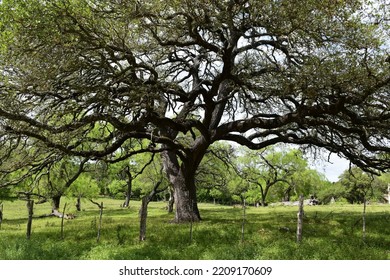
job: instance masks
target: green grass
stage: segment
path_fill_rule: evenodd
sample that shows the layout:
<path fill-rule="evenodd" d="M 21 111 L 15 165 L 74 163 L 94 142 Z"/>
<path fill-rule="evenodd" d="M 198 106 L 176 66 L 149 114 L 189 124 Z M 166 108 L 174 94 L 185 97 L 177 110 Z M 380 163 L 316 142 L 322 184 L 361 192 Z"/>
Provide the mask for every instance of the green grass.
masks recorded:
<path fill-rule="evenodd" d="M 287 207 L 247 208 L 244 241 L 241 234 L 243 213 L 242 209 L 225 206 L 206 204 L 199 204 L 203 221 L 193 224 L 193 235 L 190 241 L 190 224 L 172 224 L 173 215 L 166 213 L 165 203 L 155 202 L 150 203 L 147 230 L 147 241 L 138 242 L 139 220 L 138 216 L 139 202 L 133 200 L 129 209 L 119 208 L 121 201 L 108 199 L 103 199 L 105 207 L 100 242 L 96 241 L 99 211 L 96 206 L 88 202 L 84 203 L 84 210 L 78 213 L 72 206 L 67 212 L 77 213 L 77 219 L 64 221 L 64 239 L 61 239 L 61 219 L 52 217 L 40 218 L 36 217 L 50 212 L 50 205 L 35 205 L 32 236 L 30 240 L 26 240 L 27 209 L 23 201 L 4 202 L 4 220 L 0 229 L 0 259 L 16 260 L 25 259 L 48 259 L 61 260 L 65 259 L 130 260 L 164 260 L 181 259 L 185 260 L 204 259 L 265 259 L 280 260 L 307 259 L 322 260 L 365 259 L 369 260 L 390 259 L 390 205 L 370 205 L 367 209 L 366 237 L 364 242 L 362 236 L 361 205 L 306 206 L 303 234 L 303 241 L 297 245 L 295 236 L 297 207 Z M 74 201 L 68 201 L 69 205 L 74 205 Z"/>

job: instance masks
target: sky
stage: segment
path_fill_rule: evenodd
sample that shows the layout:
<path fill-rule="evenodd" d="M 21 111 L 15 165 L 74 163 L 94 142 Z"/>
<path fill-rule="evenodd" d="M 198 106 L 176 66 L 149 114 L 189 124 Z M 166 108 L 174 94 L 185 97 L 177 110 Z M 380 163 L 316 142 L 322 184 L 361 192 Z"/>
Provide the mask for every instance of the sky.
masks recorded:
<path fill-rule="evenodd" d="M 328 163 L 327 159 L 321 159 L 313 160 L 310 165 L 314 168 L 320 172 L 324 174 L 329 181 L 334 182 L 338 181 L 338 177 L 346 170 L 350 167 L 349 166 L 350 162 L 347 160 L 339 157 L 335 154 L 331 154 L 331 155 Z"/>

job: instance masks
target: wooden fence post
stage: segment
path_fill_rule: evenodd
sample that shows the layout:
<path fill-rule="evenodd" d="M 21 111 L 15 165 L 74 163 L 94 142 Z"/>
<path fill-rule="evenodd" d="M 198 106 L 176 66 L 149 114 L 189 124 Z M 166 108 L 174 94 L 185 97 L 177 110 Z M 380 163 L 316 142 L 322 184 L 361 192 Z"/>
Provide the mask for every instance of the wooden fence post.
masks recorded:
<path fill-rule="evenodd" d="M 0 202 L 0 228 L 1 230 L 1 226 L 3 219 L 3 204 L 4 203 Z"/>
<path fill-rule="evenodd" d="M 158 190 L 158 188 L 162 182 L 162 179 L 155 184 L 155 185 L 153 189 L 149 194 L 150 195 L 146 195 L 142 198 L 142 202 L 141 207 L 139 211 L 140 219 L 140 224 L 139 241 L 145 241 L 146 239 L 146 229 L 148 205 L 150 201 L 154 198 L 155 195 L 167 189 L 165 188 L 161 190 Z"/>
<path fill-rule="evenodd" d="M 297 226 L 297 241 L 299 244 L 302 240 L 303 222 L 304 213 L 303 209 L 304 199 L 303 195 L 300 195 L 299 200 L 299 210 L 297 214 L 298 219 Z"/>
<path fill-rule="evenodd" d="M 61 239 L 64 239 L 64 222 L 65 214 L 67 203 L 64 204 L 63 213 L 61 217 Z"/>
<path fill-rule="evenodd" d="M 245 229 L 246 215 L 246 201 L 244 197 L 243 202 L 243 218 L 242 223 L 241 238 L 241 242 L 244 242 L 245 233 Z"/>
<path fill-rule="evenodd" d="M 148 196 L 144 196 L 142 199 L 142 202 L 140 212 L 140 226 L 139 241 L 145 241 L 146 237 L 146 232 L 147 214 L 148 209 L 147 211 L 149 201 L 149 197 Z"/>
<path fill-rule="evenodd" d="M 27 198 L 27 202 L 28 216 L 27 229 L 26 236 L 28 240 L 30 239 L 31 235 L 32 228 L 33 210 L 34 204 L 34 200 L 31 200 L 29 196 Z"/>
<path fill-rule="evenodd" d="M 97 205 L 100 210 L 99 221 L 97 237 L 97 242 L 99 242 L 100 238 L 101 229 L 102 225 L 102 218 L 104 206 L 103 208 L 103 202 L 100 203 L 100 204 L 96 202 L 91 199 L 90 200 L 93 204 Z"/>
<path fill-rule="evenodd" d="M 390 205 L 390 182 L 388 185 L 388 202 Z"/>
<path fill-rule="evenodd" d="M 104 209 L 103 204 L 103 203 L 102 201 L 99 207 L 100 209 L 99 224 L 98 229 L 97 242 L 99 242 L 100 238 L 102 223 L 103 207 Z"/>

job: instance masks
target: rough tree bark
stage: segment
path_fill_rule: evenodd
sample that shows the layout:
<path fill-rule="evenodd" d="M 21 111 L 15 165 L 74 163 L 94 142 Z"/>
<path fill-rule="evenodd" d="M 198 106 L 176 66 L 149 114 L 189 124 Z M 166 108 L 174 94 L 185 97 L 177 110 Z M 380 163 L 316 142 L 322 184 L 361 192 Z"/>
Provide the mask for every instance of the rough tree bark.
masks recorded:
<path fill-rule="evenodd" d="M 174 198 L 176 206 L 175 217 L 175 222 L 181 223 L 182 222 L 196 222 L 201 220 L 201 219 L 197 203 L 195 181 L 195 174 L 187 173 L 185 171 L 181 170 L 174 180 Z"/>
<path fill-rule="evenodd" d="M 195 181 L 195 172 L 196 168 L 193 163 L 189 161 L 183 162 L 180 166 L 175 153 L 171 151 L 165 151 L 162 153 L 164 169 L 173 187 L 175 206 L 176 204 L 174 222 L 180 223 L 185 222 L 193 222 L 200 221 L 201 219 L 197 203 Z"/>
<path fill-rule="evenodd" d="M 173 213 L 174 207 L 174 191 L 172 187 L 169 187 L 169 196 L 168 203 L 167 207 L 168 213 Z"/>

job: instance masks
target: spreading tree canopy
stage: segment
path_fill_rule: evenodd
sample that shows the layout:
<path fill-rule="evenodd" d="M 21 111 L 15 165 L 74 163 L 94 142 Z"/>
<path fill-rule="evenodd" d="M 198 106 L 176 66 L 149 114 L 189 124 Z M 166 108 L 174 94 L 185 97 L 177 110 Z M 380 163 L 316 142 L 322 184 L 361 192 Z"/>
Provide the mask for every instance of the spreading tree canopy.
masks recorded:
<path fill-rule="evenodd" d="M 288 143 L 322 148 L 345 157 L 366 170 L 387 169 L 390 164 L 381 154 L 390 153 L 390 102 L 389 93 L 390 73 L 387 19 L 377 2 L 350 0 L 207 0 L 155 0 L 151 1 L 129 0 L 4 0 L 0 6 L 0 118 L 1 134 L 9 147 L 22 138 L 31 143 L 42 142 L 50 150 L 63 154 L 94 159 L 104 158 L 118 161 L 139 152 L 160 152 L 166 173 L 175 190 L 176 212 L 175 221 L 200 220 L 196 199 L 195 172 L 210 145 L 221 140 L 232 141 L 253 149 L 260 149 L 279 143 Z M 136 150 L 129 148 L 133 139 L 148 139 L 150 144 Z"/>

